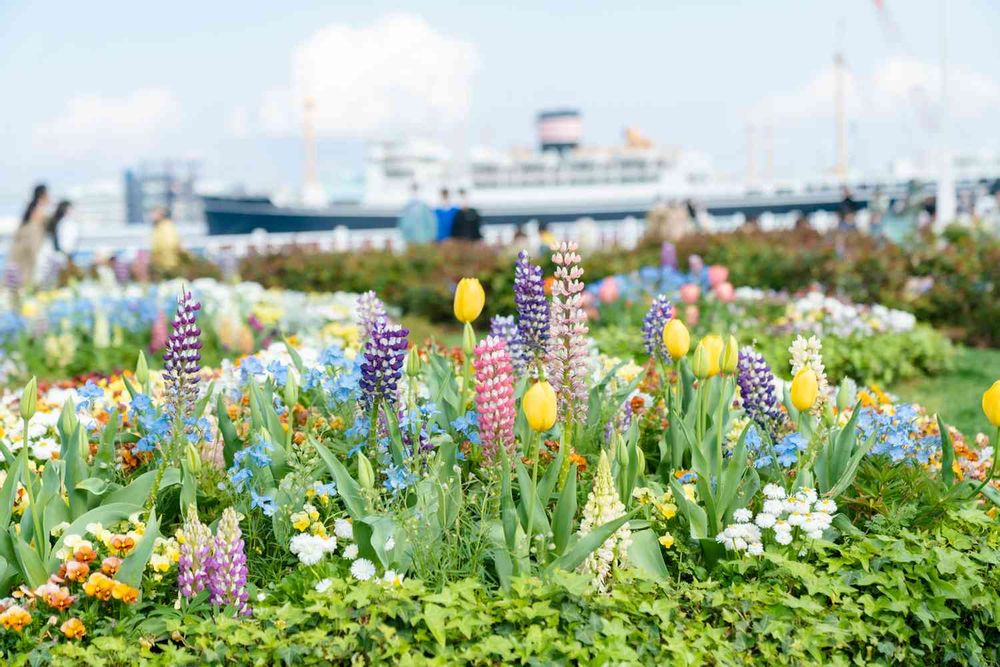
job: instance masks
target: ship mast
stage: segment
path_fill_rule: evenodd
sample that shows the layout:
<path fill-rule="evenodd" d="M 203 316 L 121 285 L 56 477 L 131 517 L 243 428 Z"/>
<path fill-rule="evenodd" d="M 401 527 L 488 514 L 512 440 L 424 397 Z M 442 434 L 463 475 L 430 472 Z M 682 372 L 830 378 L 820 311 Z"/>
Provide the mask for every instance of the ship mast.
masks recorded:
<path fill-rule="evenodd" d="M 835 175 L 842 181 L 847 180 L 848 170 L 847 138 L 845 92 L 845 62 L 842 48 L 843 36 L 843 23 L 841 22 L 838 29 L 840 34 L 838 48 L 834 55 L 835 93 L 836 150 L 836 163 L 834 169 Z"/>
<path fill-rule="evenodd" d="M 314 120 L 315 104 L 315 99 L 307 95 L 303 102 L 303 130 L 304 152 L 304 189 L 308 190 L 318 185 L 317 166 L 317 155 Z"/>

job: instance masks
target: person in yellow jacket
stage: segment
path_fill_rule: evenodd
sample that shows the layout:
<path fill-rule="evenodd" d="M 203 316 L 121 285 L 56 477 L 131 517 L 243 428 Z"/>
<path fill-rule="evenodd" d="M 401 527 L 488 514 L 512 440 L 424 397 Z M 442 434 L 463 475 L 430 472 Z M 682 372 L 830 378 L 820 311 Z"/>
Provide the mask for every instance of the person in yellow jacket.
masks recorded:
<path fill-rule="evenodd" d="M 181 250 L 180 238 L 175 225 L 164 208 L 159 207 L 153 211 L 153 225 L 151 243 L 151 263 L 154 269 L 161 272 L 169 272 L 177 268 L 180 262 Z"/>

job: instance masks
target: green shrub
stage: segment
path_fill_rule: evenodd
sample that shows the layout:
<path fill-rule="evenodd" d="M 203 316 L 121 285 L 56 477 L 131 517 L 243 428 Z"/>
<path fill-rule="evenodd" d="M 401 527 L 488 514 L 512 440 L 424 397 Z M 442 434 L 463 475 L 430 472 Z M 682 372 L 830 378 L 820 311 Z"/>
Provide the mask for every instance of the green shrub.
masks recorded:
<path fill-rule="evenodd" d="M 795 560 L 768 552 L 762 560 L 736 560 L 725 563 L 710 581 L 698 581 L 682 573 L 676 582 L 660 585 L 641 580 L 620 580 L 608 596 L 591 593 L 586 577 L 564 575 L 555 580 L 517 579 L 509 591 L 495 591 L 474 580 L 461 580 L 434 591 L 417 581 L 406 581 L 399 589 L 335 578 L 326 592 L 314 593 L 305 573 L 295 573 L 277 587 L 273 603 L 258 603 L 254 621 L 236 621 L 222 617 L 200 621 L 170 613 L 135 627 L 127 623 L 105 628 L 105 635 L 76 644 L 7 647 L 12 665 L 47 664 L 59 665 L 348 664 L 747 664 L 998 664 L 1000 650 L 1000 527 L 977 509 L 952 514 L 931 531 L 871 534 L 837 544 L 819 543 Z"/>

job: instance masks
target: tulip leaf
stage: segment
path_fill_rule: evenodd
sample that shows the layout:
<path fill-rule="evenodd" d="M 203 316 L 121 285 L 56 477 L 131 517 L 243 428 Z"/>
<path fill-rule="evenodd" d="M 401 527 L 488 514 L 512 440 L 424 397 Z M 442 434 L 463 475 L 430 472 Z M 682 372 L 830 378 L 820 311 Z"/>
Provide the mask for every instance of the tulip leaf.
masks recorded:
<path fill-rule="evenodd" d="M 597 549 L 630 519 L 630 513 L 605 523 L 583 536 L 562 555 L 551 563 L 550 568 L 554 569 L 575 570 L 591 553 Z"/>
<path fill-rule="evenodd" d="M 670 576 L 663 559 L 661 546 L 656 535 L 652 530 L 647 529 L 632 532 L 632 541 L 628 550 L 629 562 L 635 566 L 638 572 L 656 581 L 666 581 Z"/>
<path fill-rule="evenodd" d="M 556 554 L 561 555 L 565 550 L 569 542 L 577 507 L 577 469 L 576 465 L 571 464 L 566 481 L 558 500 L 553 515 L 552 529 L 554 536 L 554 543 L 556 547 Z"/>
<path fill-rule="evenodd" d="M 937 419 L 941 440 L 942 455 L 941 468 L 942 481 L 949 487 L 952 485 L 954 478 L 953 466 L 955 458 L 955 454 L 954 447 L 950 433 L 939 414 Z"/>

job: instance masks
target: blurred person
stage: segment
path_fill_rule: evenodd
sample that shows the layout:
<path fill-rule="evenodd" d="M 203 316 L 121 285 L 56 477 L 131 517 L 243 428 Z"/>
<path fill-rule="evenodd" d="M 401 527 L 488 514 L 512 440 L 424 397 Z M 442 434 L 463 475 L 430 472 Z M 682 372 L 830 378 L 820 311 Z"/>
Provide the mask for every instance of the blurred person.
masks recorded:
<path fill-rule="evenodd" d="M 883 220 L 889 208 L 889 201 L 880 185 L 875 188 L 869 203 L 868 208 L 870 213 L 869 222 L 869 234 L 874 237 L 879 238 L 883 236 Z"/>
<path fill-rule="evenodd" d="M 667 223 L 667 238 L 663 239 L 672 242 L 676 242 L 691 232 L 692 220 L 690 215 L 688 206 L 681 202 L 675 202 L 668 208 Z"/>
<path fill-rule="evenodd" d="M 647 239 L 660 243 L 668 240 L 668 224 L 669 218 L 667 206 L 661 197 L 657 197 L 652 206 L 646 214 L 646 227 L 644 235 Z"/>
<path fill-rule="evenodd" d="M 419 185 L 414 183 L 411 188 L 411 199 L 404 207 L 399 218 L 398 227 L 401 236 L 407 244 L 424 244 L 433 242 L 437 235 L 438 220 L 430 206 L 424 202 L 420 196 Z"/>
<path fill-rule="evenodd" d="M 19 287 L 29 292 L 33 287 L 37 271 L 38 257 L 47 234 L 47 210 L 49 202 L 48 190 L 46 184 L 39 184 L 34 187 L 32 197 L 22 217 L 21 223 L 15 233 L 8 249 L 8 257 L 5 274 L 8 285 L 16 295 Z"/>
<path fill-rule="evenodd" d="M 852 194 L 849 188 L 845 186 L 842 189 L 842 199 L 837 209 L 838 221 L 838 231 L 851 231 L 856 229 L 855 219 L 856 213 L 859 207 Z"/>
<path fill-rule="evenodd" d="M 52 215 L 46 219 L 45 230 L 39 250 L 35 271 L 34 280 L 35 284 L 42 284 L 46 278 L 50 278 L 54 270 L 58 270 L 66 255 L 61 240 L 60 229 L 71 209 L 71 202 L 67 200 L 61 200 L 57 205 Z"/>
<path fill-rule="evenodd" d="M 743 231 L 753 233 L 760 232 L 761 228 L 759 216 L 756 214 L 751 214 L 746 219 L 741 229 Z"/>
<path fill-rule="evenodd" d="M 435 210 L 437 225 L 436 240 L 440 242 L 451 238 L 454 221 L 456 215 L 459 209 L 451 203 L 448 188 L 442 188 L 440 192 L 440 201 L 439 205 Z"/>
<path fill-rule="evenodd" d="M 542 220 L 538 225 L 539 240 L 544 249 L 555 249 L 558 245 L 558 240 L 555 235 L 551 230 L 548 223 Z"/>
<path fill-rule="evenodd" d="M 523 250 L 530 251 L 530 239 L 523 224 L 518 224 L 515 228 L 513 239 L 510 246 L 510 249 L 515 256 Z"/>
<path fill-rule="evenodd" d="M 176 227 L 165 207 L 158 207 L 153 210 L 152 215 L 153 222 L 151 240 L 151 264 L 154 269 L 161 272 L 170 272 L 176 269 L 180 263 L 182 251 L 180 239 Z"/>
<path fill-rule="evenodd" d="M 481 228 L 481 217 L 479 213 L 469 202 L 467 192 L 463 189 L 459 189 L 459 199 L 461 206 L 455 216 L 453 223 L 452 234 L 452 238 L 475 242 L 483 239 Z"/>
<path fill-rule="evenodd" d="M 793 227 L 794 231 L 800 232 L 811 229 L 811 225 L 807 216 L 803 212 L 799 212 L 795 220 Z"/>

